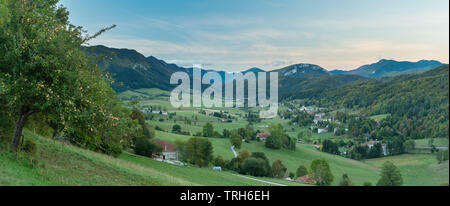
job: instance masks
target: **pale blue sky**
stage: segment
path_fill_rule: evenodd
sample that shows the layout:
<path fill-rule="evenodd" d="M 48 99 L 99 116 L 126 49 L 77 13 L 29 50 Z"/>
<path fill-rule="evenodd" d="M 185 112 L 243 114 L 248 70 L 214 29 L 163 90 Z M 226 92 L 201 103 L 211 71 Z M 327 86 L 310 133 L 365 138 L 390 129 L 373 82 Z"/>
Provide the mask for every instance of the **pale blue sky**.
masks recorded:
<path fill-rule="evenodd" d="M 91 33 L 111 24 L 118 24 L 117 28 L 92 41 L 91 45 L 103 44 L 110 47 L 135 49 L 147 56 L 153 56 L 181 66 L 192 66 L 192 64 L 203 64 L 205 68 L 233 71 L 239 71 L 254 67 L 270 70 L 296 63 L 310 63 L 317 64 L 329 70 L 338 69 L 350 70 L 364 64 L 372 63 L 383 58 L 390 59 L 416 61 L 423 59 L 433 59 L 448 63 L 449 59 L 449 0 L 379 0 L 375 1 L 349 0 L 318 0 L 314 1 L 286 0 L 271 1 L 267 0 L 197 0 L 174 1 L 161 0 L 62 0 L 62 4 L 66 6 L 71 13 L 70 19 L 74 24 L 82 26 Z"/>

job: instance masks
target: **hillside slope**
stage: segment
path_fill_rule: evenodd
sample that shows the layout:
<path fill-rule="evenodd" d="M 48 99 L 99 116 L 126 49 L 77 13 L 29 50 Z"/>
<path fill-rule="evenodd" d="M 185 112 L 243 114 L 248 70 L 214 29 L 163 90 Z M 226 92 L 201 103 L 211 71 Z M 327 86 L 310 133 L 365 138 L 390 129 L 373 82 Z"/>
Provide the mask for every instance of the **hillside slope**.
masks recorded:
<path fill-rule="evenodd" d="M 151 185 L 155 186 L 162 185 L 176 185 L 185 186 L 208 185 L 212 186 L 219 185 L 247 186 L 266 185 L 270 184 L 260 182 L 236 176 L 229 172 L 216 172 L 208 168 L 184 167 L 172 165 L 152 160 L 147 158 L 125 153 L 119 158 L 115 158 L 97 153 L 43 137 L 26 130 L 25 133 L 25 138 L 30 138 L 35 140 L 39 146 L 39 151 L 33 158 L 21 153 L 14 155 L 8 152 L 0 150 L 0 185 L 19 185 L 23 186 L 32 185 L 45 185 L 49 186 L 58 185 L 90 186 L 99 185 L 112 185 L 116 186 L 123 185 Z"/>

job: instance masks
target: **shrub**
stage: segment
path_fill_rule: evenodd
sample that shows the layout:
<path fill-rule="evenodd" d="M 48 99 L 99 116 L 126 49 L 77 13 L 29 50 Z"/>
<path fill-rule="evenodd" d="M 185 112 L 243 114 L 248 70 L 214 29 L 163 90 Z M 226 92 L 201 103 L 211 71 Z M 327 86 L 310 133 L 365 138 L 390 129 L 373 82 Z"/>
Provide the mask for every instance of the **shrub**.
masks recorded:
<path fill-rule="evenodd" d="M 364 181 L 363 186 L 372 186 L 374 185 L 370 182 L 365 182 Z"/>
<path fill-rule="evenodd" d="M 182 129 L 180 125 L 176 124 L 174 126 L 173 124 L 172 131 L 174 133 L 181 133 L 181 131 Z"/>
<path fill-rule="evenodd" d="M 302 165 L 300 165 L 297 169 L 296 173 L 297 177 L 302 177 L 308 174 L 308 171 L 306 167 Z"/>
<path fill-rule="evenodd" d="M 249 175 L 256 176 L 266 176 L 269 168 L 266 165 L 266 164 L 265 160 L 261 159 L 262 158 L 249 157 L 242 163 L 241 172 L 242 173 Z"/>
<path fill-rule="evenodd" d="M 295 178 L 295 174 L 293 172 L 289 172 L 289 178 L 294 179 Z"/>
<path fill-rule="evenodd" d="M 214 166 L 219 166 L 223 168 L 227 167 L 226 166 L 226 162 L 223 158 L 222 156 L 218 155 L 214 160 L 213 162 Z"/>
<path fill-rule="evenodd" d="M 103 141 L 100 146 L 102 154 L 103 153 L 114 157 L 118 157 L 122 152 L 122 146 L 119 142 L 115 143 L 111 141 Z"/>
<path fill-rule="evenodd" d="M 283 165 L 281 160 L 278 159 L 274 161 L 272 165 L 272 176 L 276 178 L 280 178 L 284 177 L 285 174 L 287 170 L 287 168 Z"/>
<path fill-rule="evenodd" d="M 134 152 L 139 155 L 150 157 L 154 154 L 162 151 L 162 148 L 158 145 L 149 141 L 148 139 L 144 138 L 138 138 L 135 143 Z"/>
<path fill-rule="evenodd" d="M 344 174 L 341 181 L 340 180 L 339 186 L 351 186 L 352 184 L 351 180 L 350 179 L 347 174 Z"/>

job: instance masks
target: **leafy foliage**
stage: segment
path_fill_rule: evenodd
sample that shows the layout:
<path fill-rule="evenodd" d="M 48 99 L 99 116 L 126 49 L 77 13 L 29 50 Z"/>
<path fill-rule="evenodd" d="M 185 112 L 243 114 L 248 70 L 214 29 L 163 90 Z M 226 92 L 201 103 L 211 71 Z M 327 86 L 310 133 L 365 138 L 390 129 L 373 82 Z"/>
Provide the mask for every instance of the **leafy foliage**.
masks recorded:
<path fill-rule="evenodd" d="M 1 0 L 0 9 L 2 13 L 6 12 L 8 16 L 2 16 L 0 26 L 0 96 L 0 102 L 3 108 L 8 108 L 5 117 L 11 117 L 10 123 L 15 121 L 12 145 L 13 149 L 17 148 L 21 138 L 23 129 L 29 121 L 30 116 L 39 114 L 55 132 L 63 134 L 77 145 L 116 156 L 121 152 L 122 147 L 121 142 L 128 142 L 128 129 L 120 127 L 129 124 L 128 112 L 122 108 L 114 92 L 110 87 L 112 80 L 110 76 L 102 72 L 96 65 L 93 60 L 80 50 L 80 46 L 88 41 L 90 37 L 85 37 L 82 28 L 70 24 L 68 20 L 68 13 L 64 7 L 57 6 L 58 0 L 12 1 Z"/>
<path fill-rule="evenodd" d="M 134 151 L 136 154 L 149 157 L 152 157 L 152 155 L 158 153 L 162 151 L 162 148 L 158 145 L 149 141 L 149 139 L 140 137 L 142 138 L 140 138 L 137 139 L 135 144 Z"/>
<path fill-rule="evenodd" d="M 177 144 L 183 159 L 191 163 L 192 164 L 198 165 L 200 167 L 208 166 L 211 161 L 212 163 L 213 157 L 213 148 L 211 143 L 208 139 L 200 137 L 192 137 L 194 138 L 190 138 L 187 142 L 178 142 Z"/>
<path fill-rule="evenodd" d="M 272 177 L 279 178 L 283 178 L 286 173 L 287 169 L 285 165 L 283 164 L 281 160 L 277 159 L 272 164 Z"/>
<path fill-rule="evenodd" d="M 403 184 L 403 180 L 400 172 L 394 164 L 388 161 L 384 163 L 382 168 L 381 177 L 377 184 L 377 186 L 400 186 Z"/>
<path fill-rule="evenodd" d="M 316 184 L 322 186 L 330 186 L 333 181 L 334 177 L 331 171 L 328 161 L 324 159 L 317 159 L 313 160 L 310 166 L 310 172 L 312 176 L 316 181 Z"/>
<path fill-rule="evenodd" d="M 298 177 L 302 177 L 308 174 L 308 170 L 307 169 L 304 165 L 300 165 L 297 169 L 296 172 L 296 176 Z"/>

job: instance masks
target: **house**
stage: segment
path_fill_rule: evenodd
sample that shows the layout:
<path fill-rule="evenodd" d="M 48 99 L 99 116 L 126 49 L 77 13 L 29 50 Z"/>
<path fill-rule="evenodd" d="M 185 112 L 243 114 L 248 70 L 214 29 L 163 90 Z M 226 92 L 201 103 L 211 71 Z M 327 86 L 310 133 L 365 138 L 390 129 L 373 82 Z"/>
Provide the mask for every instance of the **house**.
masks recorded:
<path fill-rule="evenodd" d="M 304 183 L 305 184 L 316 184 L 315 178 L 314 180 L 313 178 L 308 176 L 309 175 L 306 175 L 298 178 L 297 178 L 296 182 Z"/>
<path fill-rule="evenodd" d="M 258 137 L 261 141 L 265 141 L 267 138 L 268 136 L 269 138 L 270 134 L 269 132 L 266 132 L 262 133 L 258 133 L 257 135 L 257 139 Z"/>
<path fill-rule="evenodd" d="M 367 147 L 372 148 L 376 142 L 373 140 L 371 140 L 367 142 L 361 144 L 361 146 L 369 146 Z"/>
<path fill-rule="evenodd" d="M 318 132 L 319 134 L 328 132 L 328 129 L 326 128 L 318 128 Z"/>
<path fill-rule="evenodd" d="M 162 159 L 167 160 L 178 160 L 178 152 L 175 146 L 167 141 L 158 139 L 151 139 L 150 141 L 160 146 L 162 149 L 161 156 L 162 154 Z"/>
<path fill-rule="evenodd" d="M 382 144 L 382 151 L 384 156 L 387 156 L 388 154 L 387 148 L 387 144 Z"/>

